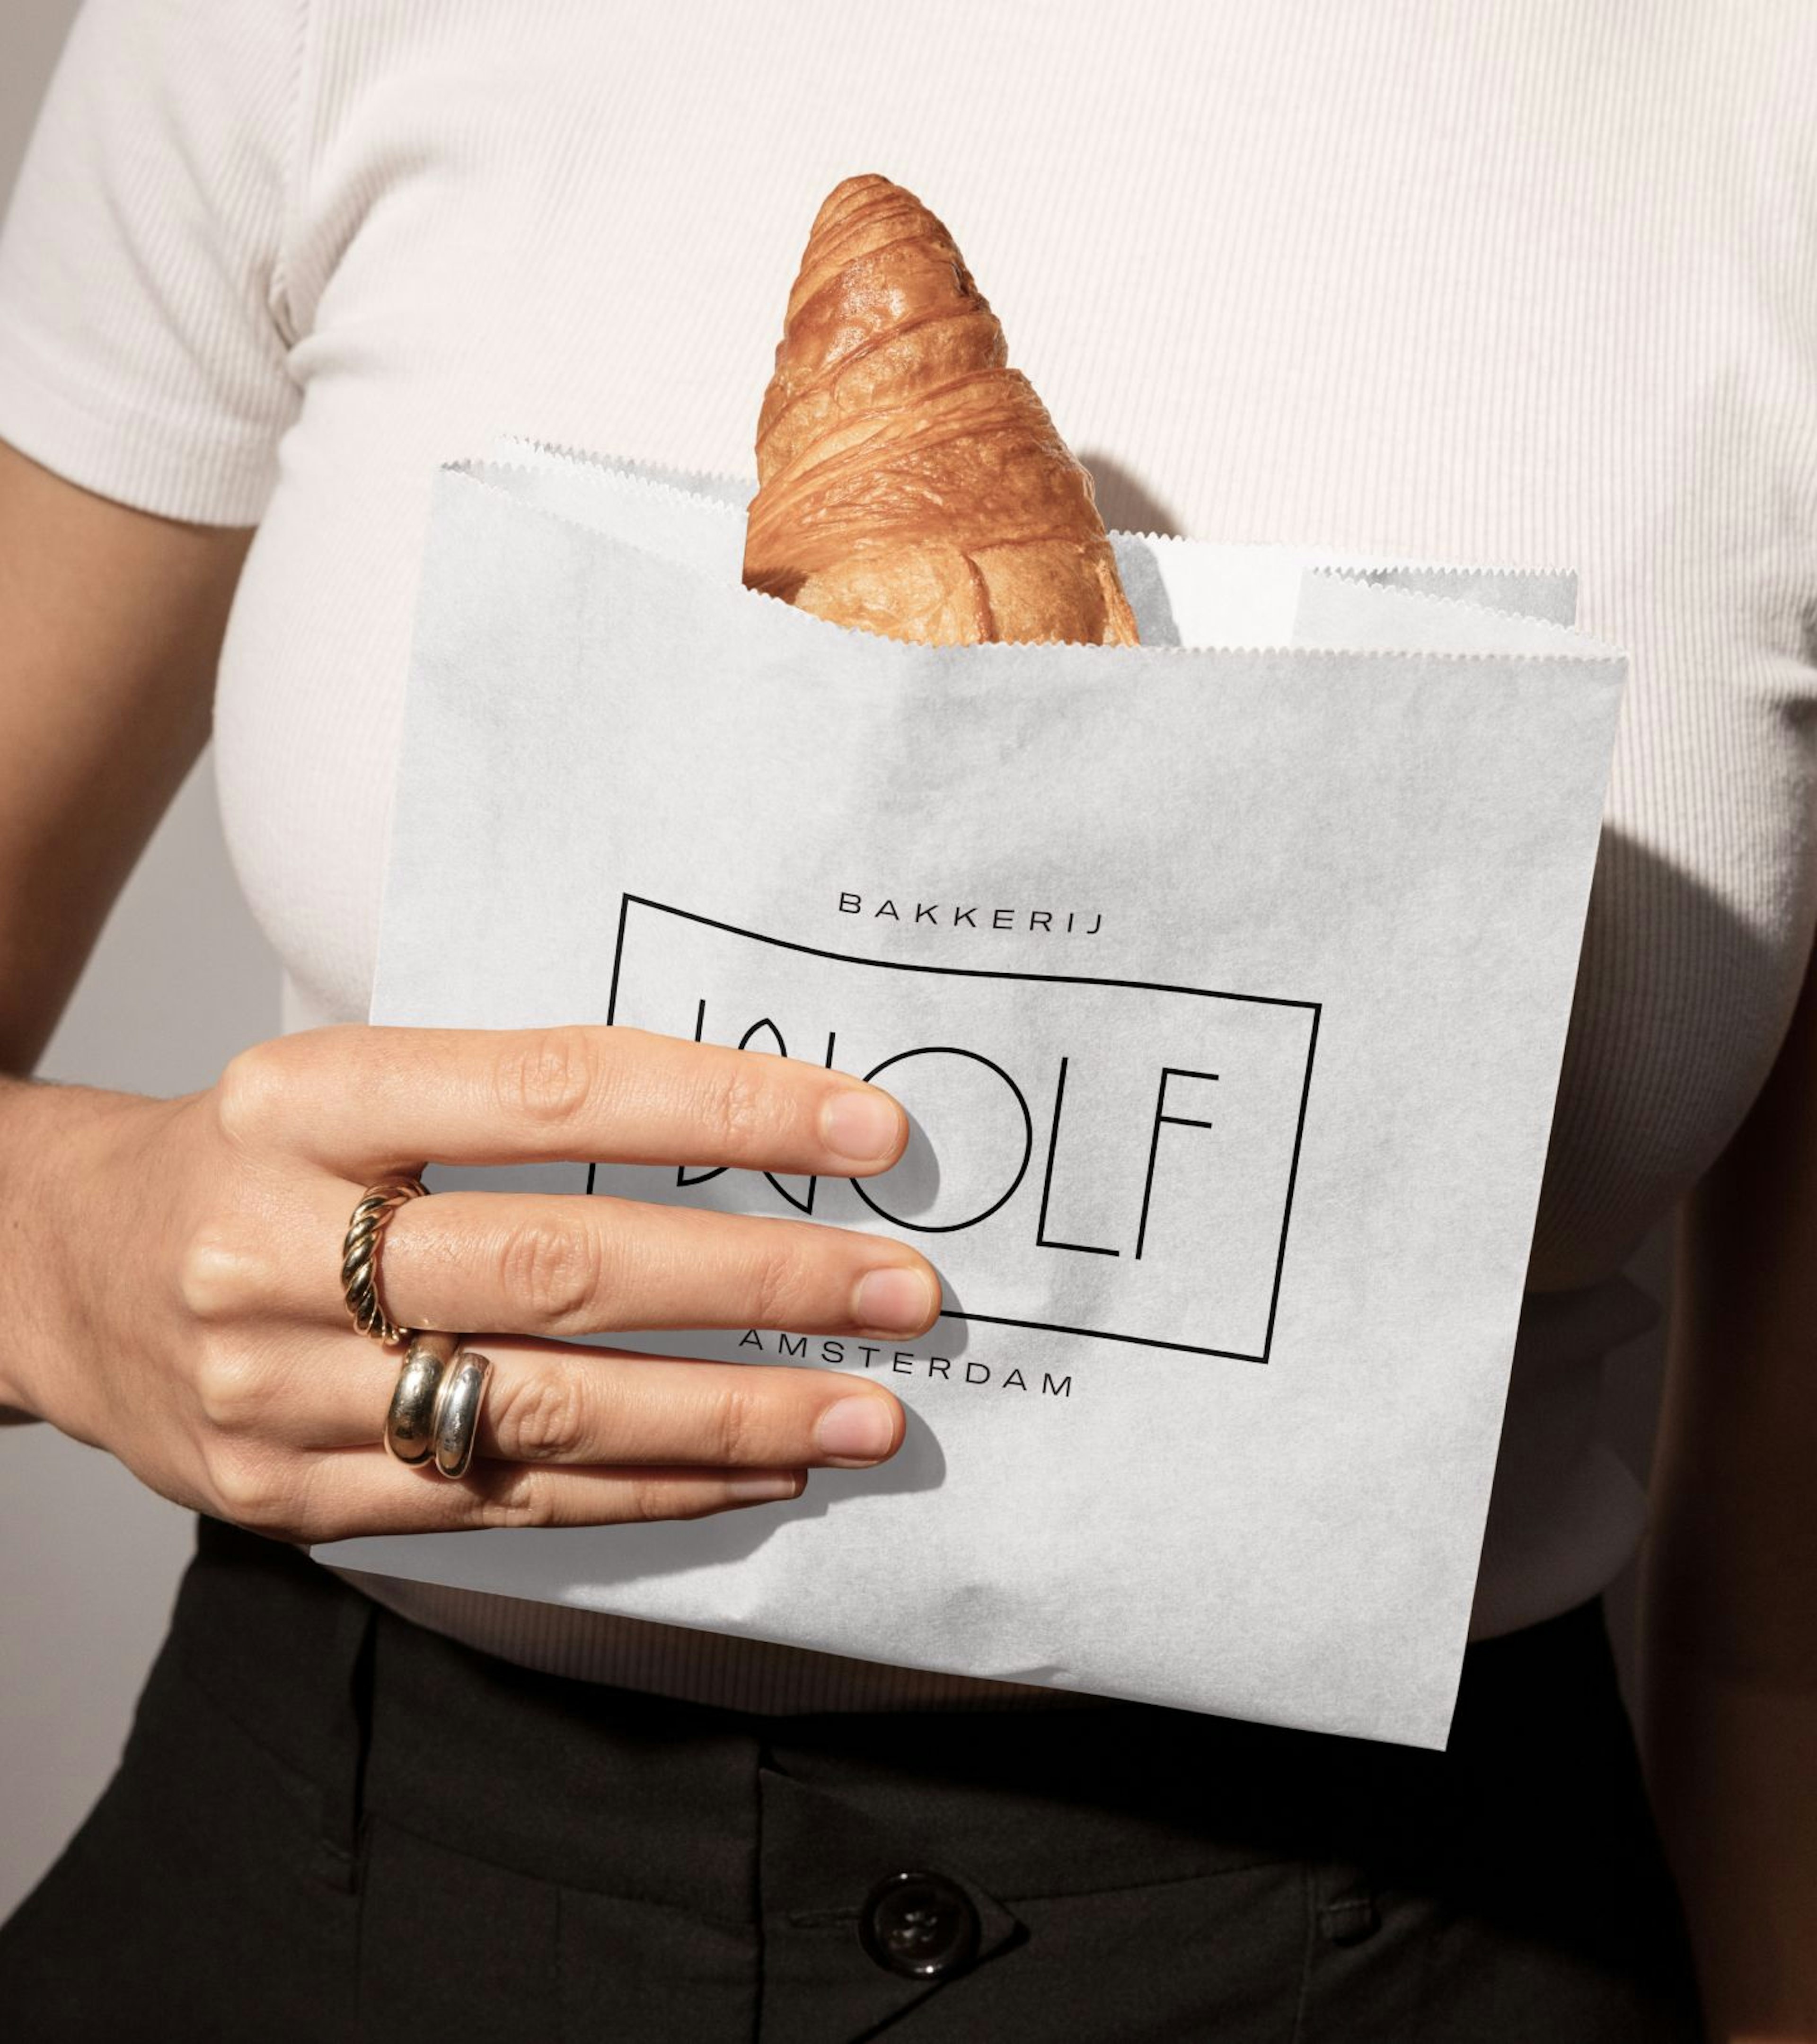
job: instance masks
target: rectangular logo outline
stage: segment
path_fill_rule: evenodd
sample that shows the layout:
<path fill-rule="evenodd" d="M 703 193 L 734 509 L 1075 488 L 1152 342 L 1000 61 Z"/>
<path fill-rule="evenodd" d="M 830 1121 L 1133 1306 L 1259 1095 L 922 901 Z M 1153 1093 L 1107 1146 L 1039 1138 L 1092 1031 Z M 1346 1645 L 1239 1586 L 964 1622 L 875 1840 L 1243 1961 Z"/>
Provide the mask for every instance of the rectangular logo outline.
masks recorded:
<path fill-rule="evenodd" d="M 1322 1012 L 1322 1002 L 1094 975 L 1018 971 L 859 957 L 757 932 L 628 891 L 622 895 L 608 1001 L 607 1024 L 614 1024 L 629 908 L 633 905 L 751 941 L 807 956 L 882 970 L 978 978 L 1101 986 L 1217 999 L 1305 1011 L 1312 1018 L 1262 1350 L 1258 1354 L 943 1308 L 939 1317 L 1042 1331 L 1263 1365 L 1270 1362 Z M 586 1189 L 591 1195 L 597 1166 L 590 1163 Z"/>

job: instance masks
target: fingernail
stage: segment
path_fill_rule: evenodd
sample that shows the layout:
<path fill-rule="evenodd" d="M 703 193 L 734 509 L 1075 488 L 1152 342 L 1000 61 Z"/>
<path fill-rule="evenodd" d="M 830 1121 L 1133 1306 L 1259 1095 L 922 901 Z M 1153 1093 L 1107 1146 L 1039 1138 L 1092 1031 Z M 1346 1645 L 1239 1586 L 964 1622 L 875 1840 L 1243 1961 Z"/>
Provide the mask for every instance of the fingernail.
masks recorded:
<path fill-rule="evenodd" d="M 854 1460 L 875 1461 L 888 1454 L 895 1434 L 894 1418 L 887 1402 L 882 1396 L 865 1395 L 840 1399 L 823 1412 L 816 1429 L 816 1440 L 821 1450 L 828 1455 Z"/>
<path fill-rule="evenodd" d="M 852 1088 L 834 1094 L 822 1108 L 820 1124 L 823 1139 L 834 1155 L 855 1163 L 874 1164 L 893 1155 L 902 1129 L 901 1109 L 886 1096 L 872 1089 Z"/>
<path fill-rule="evenodd" d="M 862 1331 L 889 1333 L 913 1333 L 927 1327 L 937 1303 L 927 1275 L 917 1270 L 895 1266 L 871 1270 L 861 1279 L 854 1294 L 854 1324 Z"/>
<path fill-rule="evenodd" d="M 728 1479 L 724 1485 L 727 1496 L 739 1503 L 782 1500 L 798 1496 L 805 1485 L 805 1473 L 780 1475 L 747 1475 Z"/>

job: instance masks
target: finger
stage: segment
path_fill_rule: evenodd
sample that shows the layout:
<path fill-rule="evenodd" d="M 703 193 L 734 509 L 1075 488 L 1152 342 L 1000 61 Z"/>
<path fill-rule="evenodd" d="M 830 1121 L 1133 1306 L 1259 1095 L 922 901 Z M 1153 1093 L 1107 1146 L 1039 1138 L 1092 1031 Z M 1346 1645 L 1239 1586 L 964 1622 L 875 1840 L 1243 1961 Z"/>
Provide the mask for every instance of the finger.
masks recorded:
<path fill-rule="evenodd" d="M 490 1527 L 564 1527 L 691 1519 L 800 1495 L 806 1472 L 782 1470 L 722 1474 L 691 1468 L 555 1469 L 476 1461 L 463 1479 L 451 1482 L 430 1468 L 408 1469 L 378 1447 L 348 1450 L 320 1458 L 309 1477 L 300 1536 L 311 1541 Z"/>
<path fill-rule="evenodd" d="M 941 1287 L 932 1266 L 915 1250 L 892 1239 L 812 1222 L 734 1215 L 597 1197 L 451 1191 L 408 1203 L 395 1212 L 382 1243 L 381 1285 L 386 1311 L 403 1326 L 459 1330 L 484 1327 L 561 1337 L 643 1328 L 760 1327 L 815 1332 L 855 1331 L 899 1338 L 924 1332 L 939 1316 Z"/>
<path fill-rule="evenodd" d="M 542 1161 L 590 1161 L 743 1167 L 800 1175 L 862 1176 L 889 1168 L 907 1143 L 907 1116 L 890 1095 L 845 1074 L 791 1058 L 697 1043 L 628 1028 L 576 1024 L 528 1031 L 442 1030 L 343 1025 L 294 1034 L 253 1047 L 230 1064 L 218 1090 L 219 1110 L 229 1132 L 281 1146 L 365 1182 L 426 1161 L 479 1165 Z"/>
<path fill-rule="evenodd" d="M 451 1191 L 404 1203 L 392 1213 L 378 1254 L 378 1293 L 390 1317 L 401 1325 L 463 1331 L 480 1327 L 557 1335 L 658 1326 L 774 1326 L 803 1332 L 851 1331 L 893 1339 L 924 1331 L 938 1317 L 942 1301 L 938 1274 L 912 1248 L 892 1239 L 803 1221 L 731 1216 L 582 1195 L 535 1195 Z M 340 1279 L 340 1239 L 360 1188 L 323 1174 L 302 1191 L 209 1244 L 185 1274 L 185 1300 L 199 1320 L 216 1325 L 287 1319 L 340 1328 L 348 1325 Z M 738 1291 L 739 1308 L 713 1317 L 712 1300 Z M 648 1302 L 663 1284 L 676 1302 L 660 1317 Z"/>
<path fill-rule="evenodd" d="M 545 1465 L 666 1465 L 725 1469 L 870 1466 L 896 1453 L 906 1429 L 903 1407 L 886 1389 L 834 1370 L 640 1355 L 613 1349 L 567 1347 L 497 1334 L 471 1336 L 464 1345 L 491 1357 L 494 1366 L 482 1402 L 476 1452 L 484 1458 Z M 380 1436 L 397 1365 L 351 1335 L 293 1369 L 281 1385 L 274 1376 L 263 1403 L 270 1436 L 293 1448 L 340 1448 L 368 1444 Z"/>

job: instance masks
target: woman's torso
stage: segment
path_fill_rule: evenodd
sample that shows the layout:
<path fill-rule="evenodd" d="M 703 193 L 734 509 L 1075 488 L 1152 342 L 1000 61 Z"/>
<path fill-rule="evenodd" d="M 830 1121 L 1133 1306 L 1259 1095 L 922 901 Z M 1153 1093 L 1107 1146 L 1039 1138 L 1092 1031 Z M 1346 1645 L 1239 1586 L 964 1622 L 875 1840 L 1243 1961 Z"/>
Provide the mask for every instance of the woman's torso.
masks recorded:
<path fill-rule="evenodd" d="M 744 473 L 782 305 L 815 206 L 841 176 L 874 169 L 906 183 L 947 220 L 1064 436 L 1094 470 L 1108 523 L 1232 540 L 1308 541 L 1410 559 L 1575 567 L 1581 624 L 1629 649 L 1632 668 L 1535 1251 L 1529 1301 L 1484 1566 L 1477 1630 L 1501 1630 L 1594 1591 L 1633 1546 L 1638 1496 L 1593 1436 L 1597 1358 L 1646 1317 L 1615 1274 L 1623 1258 L 1726 1143 L 1768 1070 L 1804 967 L 1817 902 L 1811 843 L 1817 608 L 1817 17 L 1797 7 L 1447 6 L 978 5 L 625 7 L 484 0 L 435 8 L 321 0 L 309 10 L 283 241 L 270 287 L 301 398 L 235 609 L 218 698 L 219 769 L 230 847 L 253 906 L 288 968 L 294 1022 L 364 1015 L 419 550 L 433 467 L 510 432 L 694 468 Z"/>

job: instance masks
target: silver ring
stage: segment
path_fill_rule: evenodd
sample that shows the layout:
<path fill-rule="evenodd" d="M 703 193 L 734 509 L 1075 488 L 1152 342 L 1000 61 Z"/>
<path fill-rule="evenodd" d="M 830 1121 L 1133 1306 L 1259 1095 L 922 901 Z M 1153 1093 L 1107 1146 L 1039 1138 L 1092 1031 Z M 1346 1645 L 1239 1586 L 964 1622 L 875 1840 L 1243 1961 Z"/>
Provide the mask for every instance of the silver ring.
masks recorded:
<path fill-rule="evenodd" d="M 443 1332 L 417 1334 L 405 1356 L 390 1400 L 382 1435 L 384 1446 L 395 1458 L 409 1466 L 418 1466 L 429 1460 L 434 1451 L 433 1427 L 436 1407 L 444 1372 L 459 1344 L 459 1337 Z"/>
<path fill-rule="evenodd" d="M 490 1357 L 463 1349 L 456 1354 L 444 1376 L 436 1403 L 432 1424 L 434 1457 L 436 1468 L 445 1478 L 458 1479 L 465 1475 L 472 1458 L 484 1393 L 493 1366 Z"/>

